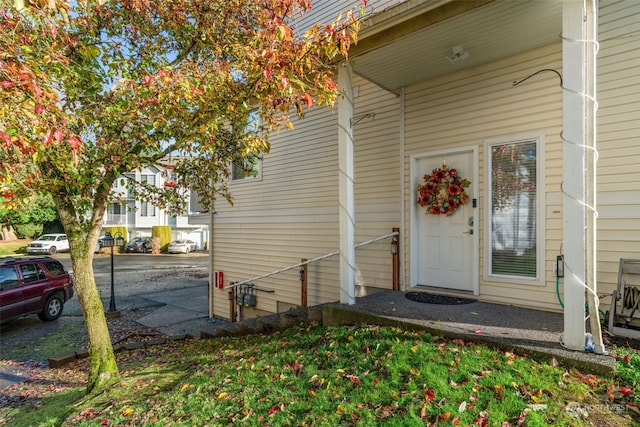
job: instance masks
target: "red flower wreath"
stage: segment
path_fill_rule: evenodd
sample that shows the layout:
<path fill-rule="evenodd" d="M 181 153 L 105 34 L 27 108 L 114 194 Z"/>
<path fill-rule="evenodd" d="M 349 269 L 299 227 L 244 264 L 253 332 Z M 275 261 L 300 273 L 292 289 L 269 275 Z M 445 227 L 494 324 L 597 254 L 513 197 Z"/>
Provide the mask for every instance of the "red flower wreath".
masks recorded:
<path fill-rule="evenodd" d="M 420 206 L 428 208 L 426 213 L 438 215 L 443 214 L 450 216 L 456 211 L 458 207 L 465 204 L 468 200 L 468 196 L 464 189 L 470 185 L 470 181 L 460 178 L 455 168 L 449 168 L 445 163 L 441 168 L 437 168 L 433 170 L 431 175 L 423 175 L 424 184 L 419 184 L 417 188 L 417 202 Z"/>

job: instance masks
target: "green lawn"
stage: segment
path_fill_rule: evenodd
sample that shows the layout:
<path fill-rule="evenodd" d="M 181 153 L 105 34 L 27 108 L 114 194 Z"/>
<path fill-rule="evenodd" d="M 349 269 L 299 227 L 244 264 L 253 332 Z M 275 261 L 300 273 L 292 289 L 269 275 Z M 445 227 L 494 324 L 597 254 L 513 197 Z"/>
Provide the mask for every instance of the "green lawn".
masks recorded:
<path fill-rule="evenodd" d="M 619 371 L 617 378 L 603 378 L 484 346 L 458 340 L 448 340 L 425 333 L 379 326 L 333 327 L 312 326 L 295 328 L 274 335 L 208 340 L 189 340 L 118 353 L 122 382 L 106 393 L 90 398 L 82 397 L 86 360 L 60 369 L 45 370 L 13 392 L 20 399 L 0 409 L 0 423 L 15 426 L 205 426 L 349 426 L 429 426 L 476 426 L 573 426 L 592 425 L 627 426 L 637 410 L 635 389 L 638 380 L 639 354 L 620 350 L 618 356 Z"/>
<path fill-rule="evenodd" d="M 0 256 L 6 256 L 20 254 L 26 254 L 26 250 L 28 243 L 32 240 L 22 239 L 23 240 L 4 241 L 0 241 Z"/>

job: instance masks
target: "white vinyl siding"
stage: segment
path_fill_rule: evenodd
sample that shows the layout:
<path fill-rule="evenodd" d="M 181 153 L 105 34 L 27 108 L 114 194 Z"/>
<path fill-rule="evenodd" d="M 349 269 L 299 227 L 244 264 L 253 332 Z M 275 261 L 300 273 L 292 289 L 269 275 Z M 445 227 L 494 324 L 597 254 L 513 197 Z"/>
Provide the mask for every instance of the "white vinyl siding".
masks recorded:
<path fill-rule="evenodd" d="M 337 132 L 334 113 L 325 108 L 314 108 L 307 113 L 305 119 L 295 121 L 295 130 L 282 132 L 270 138 L 271 150 L 262 157 L 262 180 L 249 180 L 236 183 L 232 186 L 233 207 L 223 200 L 216 201 L 211 233 L 214 271 L 224 271 L 225 283 L 245 280 L 298 263 L 303 258 L 312 258 L 338 248 Z M 272 293 L 257 292 L 258 309 L 267 312 L 277 312 L 278 301 L 300 304 L 300 285 L 298 269 L 294 269 L 256 282 L 257 287 L 276 291 Z M 309 305 L 338 299 L 337 286 L 321 286 L 317 284 L 338 284 L 337 257 L 311 267 L 309 273 Z M 225 293 L 213 292 L 214 315 L 228 317 L 229 303 Z M 327 273 L 323 266 L 334 263 Z"/>
<path fill-rule="evenodd" d="M 354 135 L 355 179 L 354 187 L 356 220 L 355 225 L 355 244 L 390 233 L 394 227 L 401 227 L 401 194 L 399 190 L 401 181 L 400 164 L 400 99 L 392 93 L 385 91 L 363 79 L 354 78 L 354 85 L 356 89 L 354 121 L 360 120 L 353 125 Z M 392 289 L 392 258 L 390 250 L 390 238 L 356 249 L 356 295 L 366 292 L 367 287 Z"/>
<path fill-rule="evenodd" d="M 640 55 L 640 2 L 600 0 L 599 33 L 600 48 L 597 58 L 597 96 L 599 107 L 597 113 L 597 147 L 599 154 L 597 165 L 597 276 L 599 293 L 610 293 L 616 286 L 619 258 L 640 258 L 640 72 Z M 602 303 L 607 306 L 611 299 L 607 298 Z"/>
<path fill-rule="evenodd" d="M 309 259 L 337 250 L 339 245 L 338 214 L 338 145 L 337 112 L 321 107 L 310 110 L 302 120 L 296 120 L 294 131 L 284 131 L 270 138 L 271 150 L 264 155 L 262 179 L 234 184 L 232 188 L 233 207 L 221 200 L 216 203 L 213 230 L 214 270 L 224 271 L 226 282 L 245 280 L 298 263 L 304 258 Z M 397 190 L 400 184 L 399 162 L 399 101 L 397 97 L 356 76 L 354 83 L 358 88 L 355 116 L 372 111 L 376 117 L 364 119 L 354 126 L 355 156 L 363 161 L 355 167 L 356 219 L 356 243 L 392 232 L 393 227 L 400 227 L 400 194 Z M 389 240 L 356 250 L 356 282 L 361 293 L 368 286 L 390 289 L 392 285 L 390 244 Z M 272 293 L 258 292 L 258 310 L 277 312 L 279 302 L 298 305 L 301 298 L 298 268 L 257 281 L 256 286 L 276 292 Z M 308 304 L 312 305 L 339 300 L 339 259 L 337 255 L 310 265 L 308 273 Z M 228 318 L 229 304 L 225 293 L 214 292 L 214 314 Z"/>
<path fill-rule="evenodd" d="M 412 154 L 476 145 L 479 149 L 479 182 L 473 183 L 478 201 L 475 213 L 479 243 L 480 298 L 489 301 L 558 310 L 555 289 L 555 280 L 552 276 L 553 263 L 561 248 L 561 199 L 562 153 L 560 135 L 562 123 L 562 93 L 558 76 L 554 72 L 543 73 L 515 87 L 511 83 L 544 68 L 561 70 L 561 43 L 552 45 L 510 58 L 456 73 L 407 88 L 405 107 L 405 170 L 409 171 L 409 161 Z M 488 163 L 484 152 L 487 142 L 534 134 L 544 136 L 545 145 L 540 171 L 544 176 L 541 190 L 544 194 L 542 216 L 538 225 L 546 231 L 540 244 L 545 262 L 541 273 L 543 286 L 526 286 L 513 280 L 489 279 L 488 261 L 484 255 L 487 251 L 485 233 L 488 218 L 485 201 L 488 196 L 485 167 Z M 416 209 L 408 172 L 405 176 L 406 209 Z M 411 265 L 407 263 L 407 271 L 411 271 Z M 413 238 L 410 234 L 406 240 Z"/>
<path fill-rule="evenodd" d="M 335 21 L 339 14 L 343 14 L 348 10 L 352 10 L 358 13 L 361 6 L 363 5 L 362 0 L 343 0 L 339 1 L 333 0 L 312 0 L 312 8 L 303 18 L 299 24 L 300 31 L 303 32 L 317 22 L 325 24 Z M 383 11 L 393 6 L 401 3 L 406 0 L 368 0 L 365 9 L 365 20 L 374 15 Z"/>

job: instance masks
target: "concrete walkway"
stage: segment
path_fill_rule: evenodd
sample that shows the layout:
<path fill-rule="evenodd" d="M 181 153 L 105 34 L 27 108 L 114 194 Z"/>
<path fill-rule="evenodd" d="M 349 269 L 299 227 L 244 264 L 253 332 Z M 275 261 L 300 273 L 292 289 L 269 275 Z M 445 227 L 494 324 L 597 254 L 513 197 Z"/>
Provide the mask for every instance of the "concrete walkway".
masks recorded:
<path fill-rule="evenodd" d="M 145 299 L 164 305 L 156 309 L 148 315 L 136 321 L 141 324 L 169 335 L 189 335 L 200 338 L 200 332 L 203 328 L 211 327 L 212 320 L 208 318 L 208 291 L 206 284 L 201 286 L 169 290 L 144 295 Z"/>

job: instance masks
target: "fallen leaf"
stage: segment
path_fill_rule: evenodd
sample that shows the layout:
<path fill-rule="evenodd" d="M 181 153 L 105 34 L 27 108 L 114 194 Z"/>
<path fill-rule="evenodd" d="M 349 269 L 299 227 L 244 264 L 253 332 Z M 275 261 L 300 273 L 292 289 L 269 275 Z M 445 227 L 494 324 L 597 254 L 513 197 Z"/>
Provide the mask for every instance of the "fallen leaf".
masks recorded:
<path fill-rule="evenodd" d="M 627 387 L 622 387 L 617 391 L 620 393 L 624 396 L 629 396 L 633 391 Z"/>
<path fill-rule="evenodd" d="M 467 405 L 467 403 L 468 402 L 464 401 L 459 405 L 458 412 L 460 413 L 464 413 L 466 409 Z"/>

